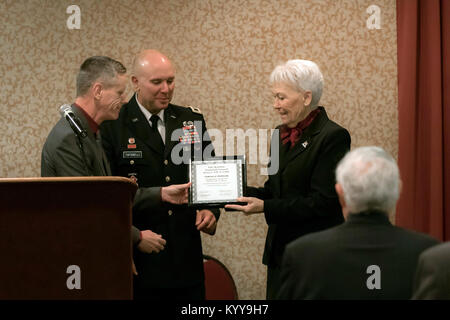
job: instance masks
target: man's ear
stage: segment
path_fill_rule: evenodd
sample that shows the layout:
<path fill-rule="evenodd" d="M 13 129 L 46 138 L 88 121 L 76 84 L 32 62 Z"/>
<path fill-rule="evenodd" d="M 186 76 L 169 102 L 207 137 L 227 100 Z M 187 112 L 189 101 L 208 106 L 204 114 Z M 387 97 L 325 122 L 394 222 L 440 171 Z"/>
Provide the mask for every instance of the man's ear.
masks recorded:
<path fill-rule="evenodd" d="M 95 82 L 92 86 L 92 91 L 94 98 L 94 99 L 99 100 L 101 97 L 103 89 L 103 85 L 99 82 Z"/>
<path fill-rule="evenodd" d="M 138 81 L 137 77 L 133 75 L 132 77 L 131 75 L 131 80 L 133 87 L 134 91 L 137 92 L 139 91 L 138 85 Z"/>
<path fill-rule="evenodd" d="M 341 203 L 341 197 L 345 205 L 345 200 L 344 198 L 342 186 L 338 183 L 335 184 L 335 189 Z M 342 206 L 342 203 L 341 204 Z"/>
<path fill-rule="evenodd" d="M 347 210 L 348 212 L 346 205 L 343 188 L 342 187 L 339 183 L 336 183 L 335 185 L 335 189 L 338 196 L 340 205 L 341 205 L 342 211 L 344 218 L 346 218 L 348 213 Z"/>

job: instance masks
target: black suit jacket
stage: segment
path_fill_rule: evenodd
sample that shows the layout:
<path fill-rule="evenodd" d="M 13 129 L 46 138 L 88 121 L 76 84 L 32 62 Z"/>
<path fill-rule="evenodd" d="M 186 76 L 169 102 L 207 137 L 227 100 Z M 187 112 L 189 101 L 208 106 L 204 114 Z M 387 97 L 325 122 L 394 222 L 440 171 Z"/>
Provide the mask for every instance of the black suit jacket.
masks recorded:
<path fill-rule="evenodd" d="M 338 162 L 350 148 L 350 136 L 348 131 L 329 119 L 324 108 L 319 106 L 321 111 L 302 135 L 300 140 L 291 150 L 282 145 L 279 138 L 277 142 L 272 139 L 272 150 L 275 142 L 279 144 L 279 169 L 276 174 L 270 175 L 263 188 L 247 188 L 247 195 L 264 199 L 264 210 L 266 221 L 269 226 L 264 250 L 263 263 L 269 266 L 279 266 L 286 244 L 308 233 L 325 229 L 343 222 L 341 210 L 334 187 L 335 183 L 335 169 Z M 274 166 L 274 156 L 272 151 L 270 166 Z"/>
<path fill-rule="evenodd" d="M 446 242 L 428 249 L 426 250 L 420 255 L 414 284 L 414 293 L 412 299 L 422 300 L 437 299 L 443 299 L 450 300 L 450 242 Z"/>
<path fill-rule="evenodd" d="M 301 237 L 287 246 L 283 260 L 282 271 L 282 283 L 278 299 L 321 299 L 325 300 L 346 299 L 410 299 L 412 292 L 413 279 L 419 255 L 425 249 L 438 243 L 437 240 L 426 235 L 393 226 L 385 214 L 377 211 L 370 211 L 362 213 L 350 215 L 345 223 L 330 229 Z M 373 287 L 376 283 L 378 275 L 379 289 Z M 380 272 L 376 271 L 374 266 L 378 267 Z"/>
<path fill-rule="evenodd" d="M 206 133 L 206 139 L 202 139 L 206 131 L 205 121 L 200 113 L 195 112 L 191 109 L 171 104 L 165 109 L 164 116 L 166 135 L 165 148 L 161 149 L 157 142 L 155 134 L 139 108 L 135 96 L 121 109 L 119 120 L 106 122 L 101 126 L 104 148 L 111 165 L 111 169 L 114 175 L 125 176 L 136 176 L 139 187 L 152 191 L 153 196 L 141 196 L 140 201 L 135 202 L 133 210 L 133 222 L 139 229 L 149 229 L 161 235 L 167 242 L 165 249 L 159 253 L 146 254 L 141 252 L 135 252 L 134 259 L 138 273 L 135 284 L 139 289 L 154 288 L 178 288 L 196 285 L 204 281 L 202 250 L 200 232 L 195 228 L 196 210 L 189 208 L 185 205 L 174 205 L 160 202 L 159 193 L 153 192 L 163 186 L 188 182 L 188 171 L 187 160 L 191 159 L 191 155 L 201 156 L 206 147 L 213 154 L 211 142 Z M 192 133 L 197 133 L 196 137 L 200 138 L 200 143 L 193 143 L 195 139 L 187 139 Z M 213 210 L 217 220 L 219 217 L 219 210 Z M 191 123 L 195 128 L 194 132 L 186 127 L 192 128 Z M 186 138 L 182 143 L 180 137 Z"/>

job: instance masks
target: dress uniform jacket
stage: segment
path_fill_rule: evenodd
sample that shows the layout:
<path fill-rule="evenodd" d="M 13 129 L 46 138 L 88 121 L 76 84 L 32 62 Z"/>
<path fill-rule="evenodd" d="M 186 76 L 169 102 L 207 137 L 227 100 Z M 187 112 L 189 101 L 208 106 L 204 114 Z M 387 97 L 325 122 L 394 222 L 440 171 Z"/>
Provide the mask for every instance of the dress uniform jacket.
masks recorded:
<path fill-rule="evenodd" d="M 160 137 L 152 129 L 133 96 L 122 109 L 118 120 L 105 122 L 101 127 L 104 148 L 111 165 L 111 169 L 114 175 L 126 176 L 135 176 L 140 187 L 159 191 L 159 187 L 188 182 L 188 161 L 194 153 L 197 159 L 205 151 L 213 156 L 212 143 L 206 133 L 206 139 L 202 139 L 206 131 L 205 122 L 202 115 L 194 109 L 169 104 L 164 113 L 165 134 L 166 138 L 164 147 L 157 142 Z M 149 229 L 161 235 L 167 241 L 165 249 L 158 253 L 147 254 L 135 251 L 134 259 L 138 273 L 135 283 L 140 289 L 153 288 L 180 288 L 198 285 L 204 281 L 202 250 L 200 232 L 195 228 L 196 210 L 184 205 L 174 205 L 161 202 L 159 193 L 155 193 L 133 206 L 133 223 L 140 229 Z M 213 213 L 219 218 L 218 209 Z"/>
<path fill-rule="evenodd" d="M 283 299 L 316 299 L 325 300 L 348 299 L 410 299 L 412 292 L 414 274 L 419 256 L 425 249 L 438 243 L 436 239 L 432 238 L 427 235 L 393 226 L 385 213 L 378 211 L 369 211 L 350 215 L 345 223 L 330 229 L 304 236 L 289 244 L 286 249 L 282 267 L 282 283 L 278 298 Z"/>
<path fill-rule="evenodd" d="M 339 161 L 350 148 L 350 136 L 348 131 L 329 119 L 324 108 L 319 106 L 320 111 L 313 121 L 305 130 L 296 144 L 289 150 L 289 145 L 282 145 L 281 140 L 276 141 L 272 140 L 272 150 L 275 142 L 279 144 L 279 168 L 277 172 L 269 177 L 263 188 L 247 188 L 247 195 L 257 197 L 264 200 L 264 213 L 268 228 L 263 258 L 263 263 L 271 267 L 279 267 L 286 244 L 305 234 L 325 229 L 344 222 L 337 195 L 334 188 L 335 182 L 335 169 Z M 274 158 L 271 154 L 271 162 L 270 166 L 274 166 Z M 271 150 L 272 154 L 277 151 Z"/>

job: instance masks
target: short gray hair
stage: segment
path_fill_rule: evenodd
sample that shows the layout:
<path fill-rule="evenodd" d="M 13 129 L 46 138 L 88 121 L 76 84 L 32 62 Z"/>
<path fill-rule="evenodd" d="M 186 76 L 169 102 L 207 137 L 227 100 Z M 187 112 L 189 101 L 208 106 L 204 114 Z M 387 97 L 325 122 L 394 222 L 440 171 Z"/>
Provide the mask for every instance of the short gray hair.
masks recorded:
<path fill-rule="evenodd" d="M 297 89 L 299 91 L 312 91 L 312 96 L 311 107 L 316 107 L 320 100 L 322 94 L 324 82 L 322 74 L 317 64 L 308 60 L 301 60 L 298 59 L 294 60 L 290 60 L 283 64 L 277 66 L 272 72 L 270 76 L 270 84 L 281 83 L 286 83 Z"/>
<path fill-rule="evenodd" d="M 400 176 L 397 164 L 393 157 L 380 147 L 372 146 L 367 146 L 354 149 L 345 155 L 343 159 L 338 164 L 336 171 L 336 181 L 342 186 L 345 201 L 350 213 L 358 213 L 364 211 L 373 209 L 382 211 L 388 213 L 395 208 L 400 192 Z"/>
<path fill-rule="evenodd" d="M 89 89 L 95 81 L 99 80 L 107 86 L 110 86 L 117 75 L 118 74 L 125 74 L 127 70 L 120 62 L 105 56 L 94 56 L 85 60 L 80 67 L 77 77 L 76 85 L 77 89 L 77 97 L 82 96 L 87 93 Z"/>

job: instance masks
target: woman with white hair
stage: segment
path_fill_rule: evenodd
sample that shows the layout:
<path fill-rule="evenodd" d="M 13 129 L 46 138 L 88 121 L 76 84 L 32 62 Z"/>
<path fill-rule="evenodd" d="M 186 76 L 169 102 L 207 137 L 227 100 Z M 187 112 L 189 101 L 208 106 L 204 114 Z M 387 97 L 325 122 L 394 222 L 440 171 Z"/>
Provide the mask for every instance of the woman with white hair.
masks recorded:
<path fill-rule="evenodd" d="M 306 234 L 329 228 L 343 222 L 341 210 L 334 186 L 335 182 L 334 171 L 338 162 L 350 148 L 351 139 L 347 130 L 329 119 L 325 110 L 319 103 L 323 88 L 323 76 L 315 62 L 304 60 L 289 60 L 284 64 L 277 66 L 270 76 L 274 101 L 274 110 L 280 116 L 281 124 L 277 128 L 280 134 L 272 137 L 271 156 L 271 167 L 278 167 L 278 171 L 269 177 L 263 188 L 248 188 L 247 196 L 237 200 L 248 203 L 244 206 L 236 205 L 228 205 L 224 207 L 242 211 L 247 214 L 264 212 L 268 230 L 263 258 L 263 263 L 268 266 L 266 299 L 274 299 L 280 286 L 280 270 L 281 260 L 286 244 Z M 279 160 L 278 164 L 273 162 Z"/>

